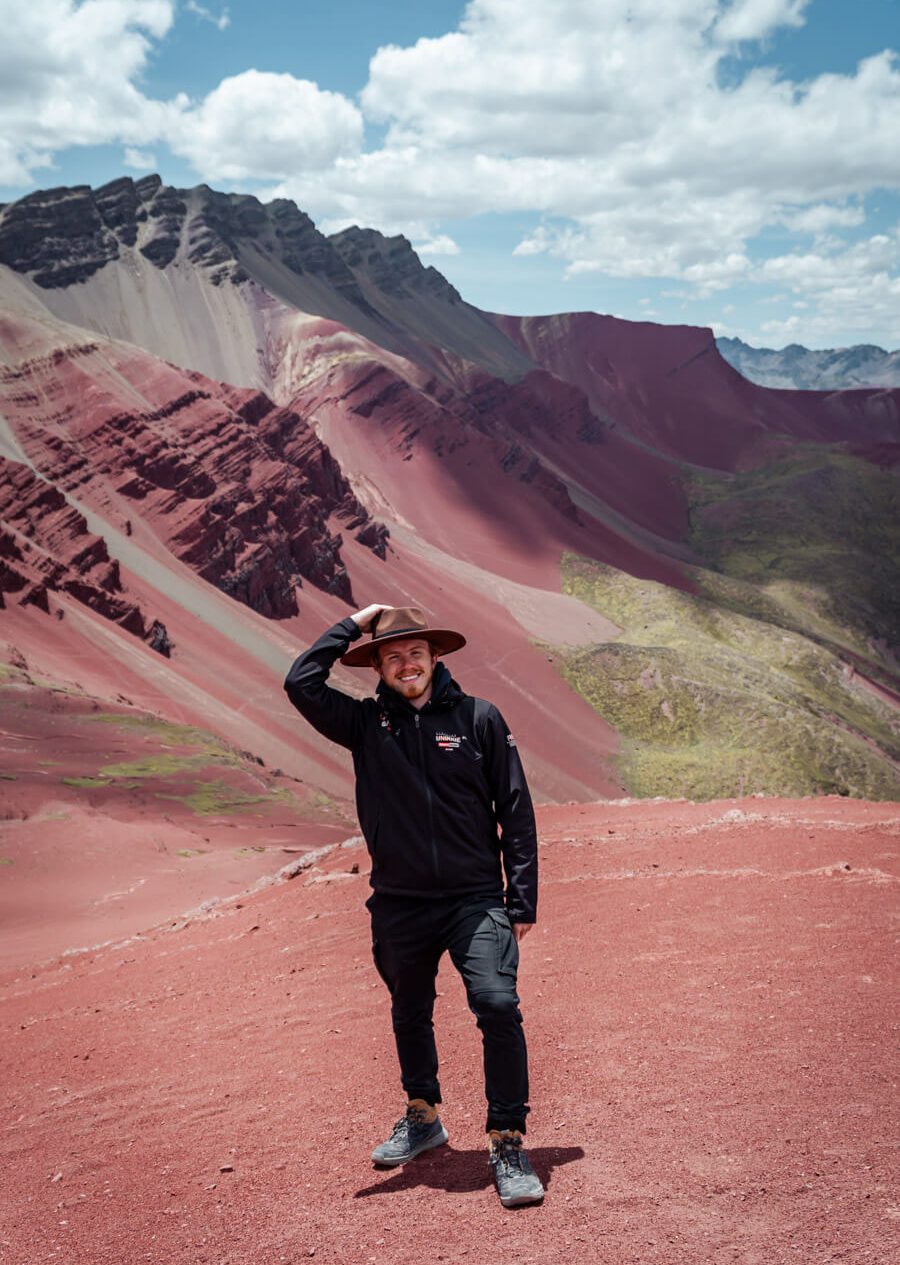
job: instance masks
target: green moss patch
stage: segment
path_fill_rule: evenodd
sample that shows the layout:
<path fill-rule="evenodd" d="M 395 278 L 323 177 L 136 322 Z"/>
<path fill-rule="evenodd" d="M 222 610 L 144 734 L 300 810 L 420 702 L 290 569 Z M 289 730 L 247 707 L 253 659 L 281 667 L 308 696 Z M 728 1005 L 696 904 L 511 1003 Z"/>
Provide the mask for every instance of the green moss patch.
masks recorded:
<path fill-rule="evenodd" d="M 196 782 L 193 791 L 182 795 L 158 794 L 157 798 L 176 800 L 185 804 L 198 816 L 221 815 L 252 811 L 263 805 L 268 807 L 274 804 L 294 802 L 288 791 L 275 789 L 261 793 L 248 793 L 220 780 Z"/>
<path fill-rule="evenodd" d="M 100 776 L 107 779 L 156 778 L 168 778 L 183 773 L 207 767 L 213 762 L 208 755 L 174 755 L 166 753 L 155 753 L 138 759 L 106 765 L 100 769 Z"/>

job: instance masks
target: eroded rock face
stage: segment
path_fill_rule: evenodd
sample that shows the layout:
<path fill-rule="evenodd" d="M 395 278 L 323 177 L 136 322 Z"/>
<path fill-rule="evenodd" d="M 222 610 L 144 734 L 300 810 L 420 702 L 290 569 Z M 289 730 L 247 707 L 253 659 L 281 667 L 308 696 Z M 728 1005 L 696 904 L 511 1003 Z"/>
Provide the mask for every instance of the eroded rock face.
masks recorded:
<path fill-rule="evenodd" d="M 403 236 L 386 237 L 375 230 L 351 226 L 327 239 L 354 274 L 368 278 L 382 293 L 400 299 L 411 292 L 430 293 L 452 304 L 463 302 L 459 293 L 435 268 L 423 266 L 408 240 Z"/>
<path fill-rule="evenodd" d="M 350 583 L 341 556 L 341 537 L 328 529 L 332 514 L 380 557 L 384 557 L 388 532 L 363 510 L 330 454 L 298 412 L 277 408 L 264 394 L 220 386 L 195 374 L 186 374 L 126 346 L 86 344 L 30 360 L 0 374 L 0 404 L 30 460 L 62 489 L 118 521 L 123 502 L 135 505 L 118 526 L 130 536 L 133 518 L 149 524 L 175 555 L 212 584 L 263 614 L 278 619 L 297 613 L 296 588 L 306 582 L 351 601 Z M 156 408 L 136 411 L 130 383 Z"/>
<path fill-rule="evenodd" d="M 4 596 L 23 605 L 34 605 L 49 614 L 49 593 L 67 594 L 137 636 L 148 641 L 152 648 L 168 656 L 170 648 L 164 626 L 157 620 L 148 621 L 139 605 L 124 591 L 117 561 L 110 559 L 104 539 L 89 532 L 85 519 L 57 488 L 39 478 L 23 464 L 0 458 L 0 606 L 4 605 Z"/>
<path fill-rule="evenodd" d="M 179 257 L 205 271 L 214 285 L 243 283 L 250 275 L 241 260 L 241 250 L 253 247 L 275 259 L 297 275 L 312 274 L 350 302 L 373 315 L 353 273 L 329 239 L 318 232 L 311 219 L 288 200 L 280 199 L 265 206 L 254 196 L 219 193 L 203 185 L 191 190 L 168 187 L 155 174 L 137 181 L 122 176 L 94 191 L 88 186 L 42 190 L 0 209 L 0 261 L 18 272 L 27 274 L 43 289 L 76 285 L 132 249 L 158 268 L 165 269 Z"/>
<path fill-rule="evenodd" d="M 352 272 L 331 239 L 318 232 L 310 218 L 289 200 L 281 199 L 272 202 L 265 209 L 277 243 L 277 252 L 286 266 L 299 275 L 308 272 L 322 279 L 339 294 L 367 312 L 372 312 Z"/>
<path fill-rule="evenodd" d="M 89 186 L 78 186 L 73 188 L 58 188 L 35 192 L 4 208 L 0 220 L 0 262 L 27 274 L 42 288 L 65 287 L 86 279 L 119 255 L 119 239 L 105 223 Z"/>

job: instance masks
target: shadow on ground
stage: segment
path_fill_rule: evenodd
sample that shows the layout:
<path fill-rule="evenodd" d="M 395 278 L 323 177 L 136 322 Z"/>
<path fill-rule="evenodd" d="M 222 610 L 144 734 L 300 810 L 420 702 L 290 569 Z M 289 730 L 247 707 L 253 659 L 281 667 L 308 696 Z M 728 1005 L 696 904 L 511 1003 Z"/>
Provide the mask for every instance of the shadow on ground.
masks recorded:
<path fill-rule="evenodd" d="M 353 1197 L 361 1198 L 424 1186 L 455 1193 L 468 1193 L 483 1189 L 490 1185 L 492 1179 L 488 1165 L 486 1148 L 457 1150 L 448 1145 L 426 1153 L 400 1168 L 390 1171 L 391 1175 L 384 1180 L 358 1190 Z M 584 1158 L 584 1150 L 580 1147 L 539 1147 L 528 1149 L 528 1156 L 545 1189 L 549 1187 L 553 1171 L 560 1166 Z"/>

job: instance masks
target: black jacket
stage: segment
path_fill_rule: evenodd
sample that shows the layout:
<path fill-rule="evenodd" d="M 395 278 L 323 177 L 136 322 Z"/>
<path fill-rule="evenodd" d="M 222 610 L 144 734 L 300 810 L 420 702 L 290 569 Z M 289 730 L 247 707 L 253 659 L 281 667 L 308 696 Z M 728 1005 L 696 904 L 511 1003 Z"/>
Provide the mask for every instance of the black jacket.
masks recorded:
<path fill-rule="evenodd" d="M 372 858 L 371 884 L 375 892 L 431 898 L 476 893 L 502 893 L 505 871 L 507 911 L 513 922 L 534 922 L 537 902 L 537 838 L 533 807 L 515 742 L 498 710 L 491 703 L 464 694 L 441 661 L 435 667 L 431 699 L 418 710 L 380 681 L 375 698 L 356 700 L 326 685 L 331 666 L 361 634 L 354 620 L 348 617 L 329 630 L 293 663 L 284 685 L 291 702 L 322 735 L 352 751 L 356 780 L 356 803 L 361 828 Z"/>

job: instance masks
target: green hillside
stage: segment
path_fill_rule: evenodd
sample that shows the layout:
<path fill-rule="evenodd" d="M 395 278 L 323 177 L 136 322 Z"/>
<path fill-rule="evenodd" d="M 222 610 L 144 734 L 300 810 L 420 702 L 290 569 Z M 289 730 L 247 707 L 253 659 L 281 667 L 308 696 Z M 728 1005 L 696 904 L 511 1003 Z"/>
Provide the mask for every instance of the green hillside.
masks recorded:
<path fill-rule="evenodd" d="M 563 591 L 589 603 L 623 630 L 616 640 L 580 650 L 553 647 L 554 660 L 562 674 L 622 735 L 618 771 L 631 794 L 707 798 L 760 793 L 793 795 L 832 793 L 877 799 L 900 799 L 900 712 L 880 686 L 897 688 L 893 647 L 897 642 L 900 546 L 895 481 L 890 474 L 856 458 L 810 447 L 773 466 L 736 475 L 705 476 L 693 479 L 692 545 L 710 567 L 689 569 L 698 593 L 689 595 L 569 553 L 562 560 Z"/>

